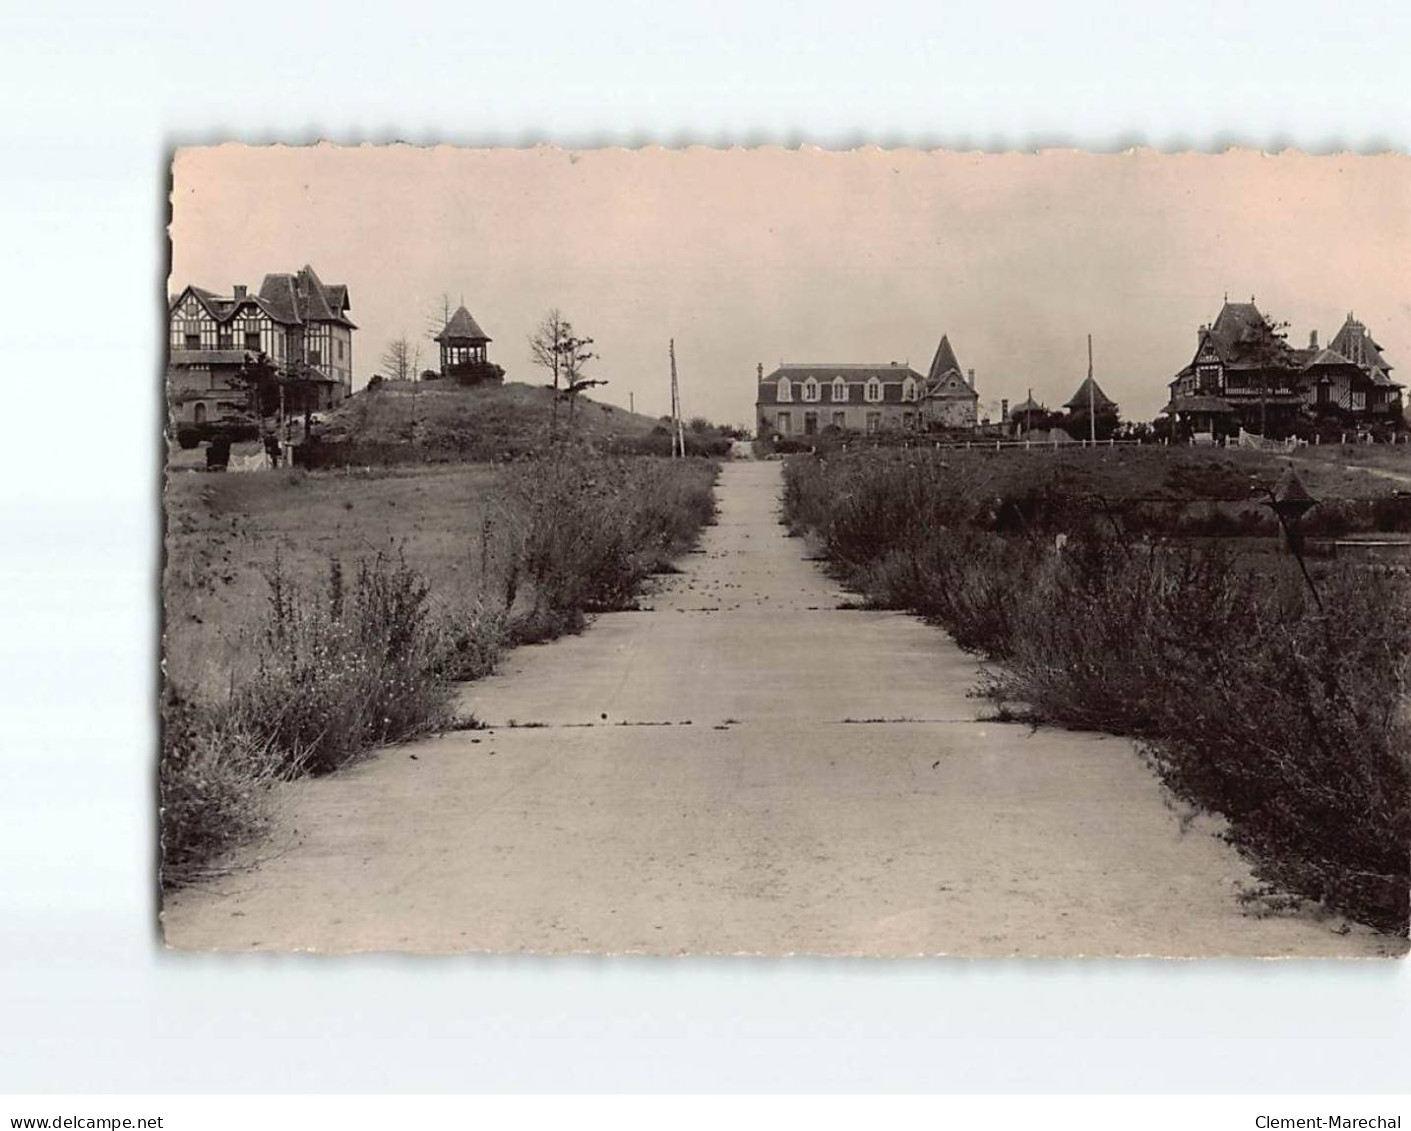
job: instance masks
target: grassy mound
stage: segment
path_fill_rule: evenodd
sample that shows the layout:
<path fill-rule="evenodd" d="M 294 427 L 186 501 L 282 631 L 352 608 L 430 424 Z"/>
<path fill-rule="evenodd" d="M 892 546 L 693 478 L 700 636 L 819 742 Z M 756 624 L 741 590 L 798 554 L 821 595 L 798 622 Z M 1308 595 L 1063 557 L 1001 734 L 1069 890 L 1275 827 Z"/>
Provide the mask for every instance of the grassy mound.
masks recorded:
<path fill-rule="evenodd" d="M 550 430 L 555 417 L 553 389 L 516 383 L 471 387 L 436 380 L 414 384 L 385 382 L 356 394 L 331 414 L 317 434 L 324 452 L 312 454 L 328 466 L 357 465 L 372 466 L 422 462 L 473 461 L 509 461 L 546 455 L 551 449 Z M 660 420 L 580 396 L 570 428 L 567 402 L 558 403 L 556 433 L 577 445 L 598 451 L 628 454 L 669 454 L 670 442 L 666 427 Z M 697 448 L 722 439 L 714 429 L 695 435 Z M 724 454 L 704 447 L 700 454 Z"/>

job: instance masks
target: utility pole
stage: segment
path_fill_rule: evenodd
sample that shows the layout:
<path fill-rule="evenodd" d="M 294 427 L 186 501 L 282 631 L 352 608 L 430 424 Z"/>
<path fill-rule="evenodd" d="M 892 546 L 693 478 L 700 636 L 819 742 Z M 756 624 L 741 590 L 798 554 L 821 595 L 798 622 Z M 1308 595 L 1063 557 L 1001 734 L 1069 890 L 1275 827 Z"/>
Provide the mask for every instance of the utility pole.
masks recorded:
<path fill-rule="evenodd" d="M 669 349 L 671 376 L 671 410 L 673 426 L 672 445 L 672 455 L 684 457 L 685 453 L 684 435 L 681 427 L 679 389 L 673 337 L 669 344 Z"/>
<path fill-rule="evenodd" d="M 629 412 L 635 416 L 635 398 L 633 392 L 629 391 Z"/>
<path fill-rule="evenodd" d="M 1090 432 L 1090 440 L 1095 447 L 1096 441 L 1095 391 L 1093 375 L 1092 334 L 1088 334 L 1087 338 L 1088 348 L 1088 377 Z"/>

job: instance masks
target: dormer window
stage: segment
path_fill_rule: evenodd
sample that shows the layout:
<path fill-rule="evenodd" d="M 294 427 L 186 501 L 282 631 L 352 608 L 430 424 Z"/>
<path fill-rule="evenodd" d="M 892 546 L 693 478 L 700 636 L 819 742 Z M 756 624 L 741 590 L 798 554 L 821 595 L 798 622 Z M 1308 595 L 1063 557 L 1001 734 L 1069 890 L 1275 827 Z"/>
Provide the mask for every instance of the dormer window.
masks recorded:
<path fill-rule="evenodd" d="M 788 402 L 792 400 L 792 386 L 790 380 L 786 377 L 781 377 L 778 382 L 777 389 L 777 399 L 781 402 Z"/>
<path fill-rule="evenodd" d="M 873 376 L 868 381 L 865 387 L 865 398 L 868 403 L 880 403 L 883 399 L 883 385 L 879 378 Z"/>
<path fill-rule="evenodd" d="M 819 384 L 813 377 L 808 377 L 802 385 L 803 393 L 803 400 L 806 402 L 815 402 L 819 400 L 820 393 Z"/>
<path fill-rule="evenodd" d="M 841 376 L 836 376 L 832 383 L 832 398 L 833 402 L 838 403 L 846 402 L 849 398 L 848 391 L 848 385 Z"/>

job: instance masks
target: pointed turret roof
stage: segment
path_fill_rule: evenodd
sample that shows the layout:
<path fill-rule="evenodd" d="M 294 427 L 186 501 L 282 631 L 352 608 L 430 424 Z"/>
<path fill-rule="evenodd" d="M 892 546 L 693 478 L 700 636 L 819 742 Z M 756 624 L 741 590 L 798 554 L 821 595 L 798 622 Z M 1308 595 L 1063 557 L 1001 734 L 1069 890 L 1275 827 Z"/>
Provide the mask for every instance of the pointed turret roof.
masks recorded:
<path fill-rule="evenodd" d="M 454 339 L 488 344 L 491 340 L 483 331 L 465 306 L 461 305 L 455 311 L 443 330 L 434 340 L 441 342 L 446 342 Z"/>
<path fill-rule="evenodd" d="M 1117 404 L 1104 393 L 1093 378 L 1089 375 L 1082 383 L 1071 399 L 1066 402 L 1064 407 L 1074 410 L 1087 410 L 1090 402 L 1089 386 L 1091 386 L 1091 402 L 1095 409 L 1099 411 L 1110 408 L 1116 408 Z"/>
<path fill-rule="evenodd" d="M 1329 344 L 1329 347 L 1365 369 L 1378 369 L 1388 372 L 1392 369 L 1381 353 L 1381 348 L 1368 331 L 1366 326 L 1349 313 L 1344 324 Z"/>
<path fill-rule="evenodd" d="M 951 372 L 963 373 L 955 354 L 948 340 L 948 336 L 943 334 L 936 351 L 927 376 L 929 380 L 936 380 Z"/>

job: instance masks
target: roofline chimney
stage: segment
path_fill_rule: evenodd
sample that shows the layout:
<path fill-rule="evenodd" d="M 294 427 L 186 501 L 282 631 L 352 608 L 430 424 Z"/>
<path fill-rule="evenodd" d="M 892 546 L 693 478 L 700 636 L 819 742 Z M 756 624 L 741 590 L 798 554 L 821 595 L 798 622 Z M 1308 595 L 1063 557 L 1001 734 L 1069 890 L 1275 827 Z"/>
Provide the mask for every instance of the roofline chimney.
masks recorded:
<path fill-rule="evenodd" d="M 247 298 L 247 287 L 243 284 L 233 284 L 233 298 L 238 301 Z"/>
<path fill-rule="evenodd" d="M 1318 343 L 1318 333 L 1317 328 L 1310 330 L 1309 343 L 1309 349 L 1315 351 L 1319 348 Z"/>
<path fill-rule="evenodd" d="M 975 370 L 971 368 L 967 370 L 968 382 L 972 391 L 974 391 L 976 386 L 975 377 Z"/>

